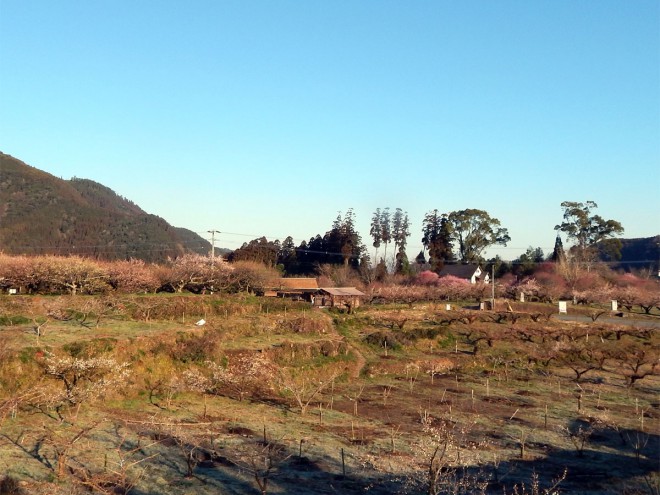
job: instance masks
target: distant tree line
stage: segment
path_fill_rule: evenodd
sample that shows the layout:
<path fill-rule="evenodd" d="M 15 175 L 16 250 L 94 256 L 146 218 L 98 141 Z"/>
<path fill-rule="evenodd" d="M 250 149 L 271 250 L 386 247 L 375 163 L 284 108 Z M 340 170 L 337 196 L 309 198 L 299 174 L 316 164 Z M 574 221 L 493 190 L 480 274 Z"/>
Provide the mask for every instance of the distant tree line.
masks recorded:
<path fill-rule="evenodd" d="M 439 273 L 445 264 L 486 262 L 483 256 L 484 250 L 495 245 L 506 246 L 511 239 L 507 230 L 498 219 L 479 209 L 467 209 L 443 213 L 436 209 L 427 212 L 422 222 L 422 250 L 410 263 L 406 249 L 411 232 L 409 214 L 402 209 L 376 208 L 372 215 L 369 232 L 375 252 L 375 259 L 371 260 L 359 234 L 355 227 L 355 214 L 350 208 L 343 217 L 341 211 L 330 229 L 323 236 L 317 235 L 297 245 L 290 236 L 283 241 L 270 241 L 263 237 L 247 242 L 228 256 L 229 261 L 256 261 L 278 269 L 286 275 L 318 274 L 322 265 L 341 265 L 361 270 L 372 269 L 377 280 L 387 275 L 413 275 L 427 269 Z M 539 263 L 546 261 L 564 261 L 567 256 L 559 233 L 564 233 L 574 244 L 568 253 L 574 260 L 585 263 L 596 261 L 604 252 L 609 260 L 620 257 L 621 242 L 613 237 L 624 232 L 621 224 L 614 220 L 606 220 L 591 211 L 598 206 L 593 201 L 581 202 L 562 202 L 563 223 L 555 227 L 557 234 L 555 250 L 547 258 L 540 247 L 530 249 L 513 262 L 505 262 L 499 257 L 488 260 L 488 264 L 495 264 L 499 275 L 510 273 L 518 275 L 529 275 Z"/>
<path fill-rule="evenodd" d="M 262 263 L 272 267 L 278 267 L 284 274 L 293 275 L 317 273 L 322 264 L 341 265 L 355 269 L 369 265 L 369 256 L 355 225 L 355 214 L 351 208 L 342 216 L 340 211 L 330 230 L 323 235 L 317 235 L 308 241 L 302 241 L 297 247 L 290 235 L 282 243 L 278 240 L 268 241 L 264 236 L 244 244 L 228 256 L 229 262 L 242 261 L 253 261 Z"/>
<path fill-rule="evenodd" d="M 355 215 L 352 209 L 339 213 L 327 232 L 296 244 L 290 236 L 282 242 L 261 237 L 248 242 L 228 255 L 227 260 L 190 254 L 169 258 L 165 263 L 151 264 L 134 259 L 106 262 L 79 257 L 36 256 L 32 257 L 0 255 L 0 289 L 19 287 L 30 293 L 100 293 L 105 291 L 144 292 L 168 291 L 173 292 L 258 291 L 275 284 L 274 280 L 281 276 L 311 275 L 326 276 L 332 280 L 367 285 L 374 281 L 385 281 L 390 276 L 411 278 L 426 271 L 438 274 L 446 263 L 484 263 L 483 251 L 493 245 L 505 245 L 511 240 L 507 229 L 501 226 L 500 221 L 482 210 L 470 209 L 441 213 L 436 209 L 427 213 L 423 219 L 421 240 L 424 248 L 410 264 L 405 248 L 411 234 L 408 213 L 397 207 L 392 213 L 388 207 L 376 209 L 372 217 L 370 233 L 377 260 L 372 261 L 356 227 Z M 564 265 L 567 261 L 588 268 L 594 264 L 605 241 L 609 241 L 610 255 L 615 257 L 617 241 L 611 237 L 624 231 L 620 223 L 591 213 L 597 204 L 591 201 L 585 203 L 563 202 L 564 222 L 556 226 L 557 236 L 553 253 L 546 257 L 542 249 L 531 247 L 516 260 L 509 262 L 496 257 L 486 262 L 499 278 L 511 273 L 519 281 L 531 276 L 548 260 Z M 564 249 L 559 233 L 564 233 L 574 244 L 568 251 Z"/>
<path fill-rule="evenodd" d="M 283 241 L 270 241 L 263 237 L 247 242 L 228 256 L 229 261 L 249 260 L 280 268 L 282 272 L 290 275 L 318 273 L 319 267 L 326 264 L 342 265 L 356 269 L 373 266 L 377 272 L 405 275 L 413 274 L 406 249 L 411 232 L 408 213 L 397 207 L 392 213 L 389 207 L 376 209 L 372 216 L 370 234 L 377 259 L 371 261 L 366 247 L 356 229 L 354 212 L 350 208 L 343 217 L 341 211 L 330 228 L 323 236 L 317 235 L 296 245 L 290 236 Z M 507 229 L 501 227 L 499 220 L 491 217 L 483 210 L 469 209 L 442 214 L 436 209 L 426 214 L 423 221 L 422 242 L 424 249 L 415 260 L 416 265 L 424 266 L 428 263 L 433 271 L 440 271 L 445 263 L 462 262 L 466 263 L 483 261 L 482 254 L 487 247 L 496 244 L 505 245 L 510 239 Z M 391 245 L 393 249 L 388 256 L 388 249 Z M 426 251 L 429 257 L 427 262 Z"/>

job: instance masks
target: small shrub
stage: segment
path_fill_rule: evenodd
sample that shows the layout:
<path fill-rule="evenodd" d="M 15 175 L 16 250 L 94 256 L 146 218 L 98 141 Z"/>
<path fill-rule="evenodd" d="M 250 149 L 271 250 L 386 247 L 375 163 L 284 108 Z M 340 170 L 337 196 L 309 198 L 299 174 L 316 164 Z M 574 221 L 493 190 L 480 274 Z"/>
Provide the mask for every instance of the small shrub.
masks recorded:
<path fill-rule="evenodd" d="M 365 336 L 364 341 L 368 344 L 392 350 L 400 349 L 402 345 L 405 345 L 410 343 L 409 339 L 402 335 L 398 335 L 387 331 L 378 331 Z"/>
<path fill-rule="evenodd" d="M 446 332 L 448 333 L 438 340 L 438 345 L 439 347 L 444 349 L 453 348 L 456 344 L 456 337 L 450 332 Z"/>
<path fill-rule="evenodd" d="M 434 339 L 441 333 L 441 329 L 437 328 L 424 328 L 422 329 L 417 329 L 413 331 L 406 332 L 405 336 L 412 340 L 416 340 L 421 338 L 426 339 Z"/>
<path fill-rule="evenodd" d="M 63 345 L 63 350 L 67 352 L 72 357 L 82 357 L 89 358 L 112 351 L 118 340 L 114 338 L 98 338 L 90 341 L 78 341 Z"/>
<path fill-rule="evenodd" d="M 44 350 L 38 347 L 27 347 L 20 350 L 18 356 L 19 360 L 24 364 L 27 364 L 35 361 L 35 358 L 39 355 L 44 356 Z"/>
<path fill-rule="evenodd" d="M 332 341 L 325 341 L 321 343 L 320 347 L 320 351 L 323 356 L 329 357 L 333 357 L 337 355 L 338 354 L 337 347 Z"/>
<path fill-rule="evenodd" d="M 211 331 L 207 331 L 202 334 L 192 334 L 181 332 L 179 333 L 173 346 L 169 349 L 169 353 L 172 359 L 180 361 L 184 363 L 193 362 L 201 362 L 212 359 L 217 346 L 217 334 Z"/>
<path fill-rule="evenodd" d="M 20 495 L 25 493 L 20 486 L 17 480 L 10 476 L 5 476 L 2 478 L 0 478 L 0 495 Z"/>
<path fill-rule="evenodd" d="M 11 326 L 16 325 L 27 324 L 31 323 L 31 320 L 23 316 L 14 316 L 0 315 L 0 326 Z"/>

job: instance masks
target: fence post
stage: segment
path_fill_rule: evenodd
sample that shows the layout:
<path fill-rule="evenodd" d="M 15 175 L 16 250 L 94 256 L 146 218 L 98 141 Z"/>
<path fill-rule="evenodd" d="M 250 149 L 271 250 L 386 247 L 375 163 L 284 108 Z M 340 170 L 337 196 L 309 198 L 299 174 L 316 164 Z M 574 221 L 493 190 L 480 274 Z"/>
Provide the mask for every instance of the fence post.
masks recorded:
<path fill-rule="evenodd" d="M 345 460 L 344 448 L 341 448 L 341 455 L 342 469 L 342 473 L 343 477 L 346 477 Z"/>

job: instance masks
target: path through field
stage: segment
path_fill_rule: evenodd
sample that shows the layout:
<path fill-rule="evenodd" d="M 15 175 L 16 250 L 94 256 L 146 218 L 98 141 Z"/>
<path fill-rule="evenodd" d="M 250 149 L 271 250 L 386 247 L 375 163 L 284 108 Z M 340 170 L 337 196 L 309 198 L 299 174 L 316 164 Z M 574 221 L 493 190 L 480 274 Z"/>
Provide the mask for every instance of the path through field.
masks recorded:
<path fill-rule="evenodd" d="M 351 377 L 355 379 L 359 378 L 362 370 L 365 366 L 367 362 L 366 359 L 360 351 L 356 347 L 352 346 L 350 348 L 353 352 L 356 358 L 356 364 L 353 368 L 351 373 Z"/>

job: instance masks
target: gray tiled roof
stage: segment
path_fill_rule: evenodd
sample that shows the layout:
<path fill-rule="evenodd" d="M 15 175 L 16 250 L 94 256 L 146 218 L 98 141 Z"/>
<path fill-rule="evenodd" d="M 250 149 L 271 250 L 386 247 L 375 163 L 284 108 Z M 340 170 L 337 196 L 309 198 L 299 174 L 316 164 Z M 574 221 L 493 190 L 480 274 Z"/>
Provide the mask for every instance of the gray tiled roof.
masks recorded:
<path fill-rule="evenodd" d="M 440 277 L 452 275 L 458 278 L 469 279 L 473 276 L 479 266 L 475 264 L 455 264 L 453 265 L 445 265 L 439 274 Z"/>

